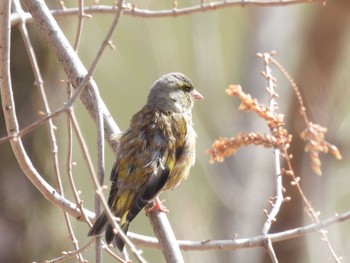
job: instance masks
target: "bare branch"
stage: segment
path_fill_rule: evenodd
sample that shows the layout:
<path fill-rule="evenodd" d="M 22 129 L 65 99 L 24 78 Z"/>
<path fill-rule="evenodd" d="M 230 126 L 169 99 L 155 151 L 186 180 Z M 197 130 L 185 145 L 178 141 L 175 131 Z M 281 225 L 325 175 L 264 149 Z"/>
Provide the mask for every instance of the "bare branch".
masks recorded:
<path fill-rule="evenodd" d="M 261 233 L 263 235 L 267 235 L 270 229 L 272 224 L 276 219 L 278 213 L 283 202 L 283 186 L 282 181 L 281 162 L 280 158 L 281 156 L 279 147 L 274 147 L 273 151 L 274 155 L 275 178 L 276 186 L 276 196 L 273 201 L 271 210 L 269 214 L 268 214 Z M 264 53 L 262 57 L 264 65 L 264 72 L 263 76 L 267 79 L 268 85 L 266 89 L 270 97 L 269 109 L 275 116 L 277 109 L 277 103 L 275 99 L 277 96 L 275 89 L 276 85 L 274 77 L 272 75 L 271 69 L 269 66 L 270 58 L 273 54 Z M 266 238 L 265 246 L 272 261 L 273 262 L 278 262 L 270 239 Z M 271 131 L 272 135 L 274 132 L 272 129 Z"/>
<path fill-rule="evenodd" d="M 165 258 L 166 262 L 176 262 L 180 263 L 184 261 L 175 236 L 168 220 L 164 212 L 156 211 L 158 212 L 153 212 L 149 214 L 150 219 L 155 233 L 158 238 L 162 252 Z"/>
<path fill-rule="evenodd" d="M 175 17 L 216 10 L 231 7 L 247 7 L 251 6 L 260 7 L 283 6 L 314 3 L 325 4 L 326 0 L 283 0 L 285 1 L 275 0 L 270 1 L 262 0 L 229 0 L 227 1 L 216 1 L 205 3 L 203 2 L 199 5 L 192 6 L 181 8 L 175 8 L 167 10 L 152 10 L 140 9 L 129 4 L 124 5 L 125 11 L 124 9 L 123 14 L 135 17 L 154 18 Z M 88 14 L 112 14 L 117 12 L 117 8 L 114 6 L 93 5 L 93 6 L 84 7 L 83 11 L 85 15 Z M 53 10 L 51 11 L 54 16 L 71 16 L 80 14 L 79 8 L 63 8 L 65 9 Z M 16 25 L 19 21 L 19 17 L 14 13 L 11 17 L 11 24 Z M 32 21 L 31 15 L 27 13 L 24 19 L 28 22 Z"/>
<path fill-rule="evenodd" d="M 338 223 L 350 220 L 350 210 L 344 213 L 339 215 L 337 214 L 333 217 L 327 219 L 317 223 L 310 224 L 305 226 L 292 229 L 276 233 L 264 235 L 254 236 L 256 237 L 245 238 L 226 240 L 212 240 L 196 241 L 178 240 L 178 243 L 181 249 L 186 251 L 197 250 L 195 251 L 206 250 L 235 250 L 243 248 L 263 247 L 267 237 L 273 243 L 298 238 L 307 234 L 316 232 L 322 230 L 322 229 Z M 141 244 L 145 246 L 149 247 L 160 248 L 156 238 L 149 237 L 136 234 L 132 233 L 128 233 L 128 234 L 135 244 Z"/>
<path fill-rule="evenodd" d="M 78 7 L 79 11 L 78 16 L 78 24 L 75 41 L 73 46 L 75 51 L 78 53 L 78 49 L 81 37 L 83 26 L 83 22 L 85 17 L 86 17 L 84 13 L 83 6 L 84 6 L 84 2 L 83 0 L 79 0 Z"/>
<path fill-rule="evenodd" d="M 66 251 L 62 252 L 62 256 L 56 258 L 51 260 L 46 260 L 45 263 L 57 263 L 62 262 L 77 255 L 78 255 L 86 250 L 87 250 L 87 248 L 91 246 L 95 240 L 96 239 L 92 238 L 86 244 L 80 248 L 73 251 Z"/>

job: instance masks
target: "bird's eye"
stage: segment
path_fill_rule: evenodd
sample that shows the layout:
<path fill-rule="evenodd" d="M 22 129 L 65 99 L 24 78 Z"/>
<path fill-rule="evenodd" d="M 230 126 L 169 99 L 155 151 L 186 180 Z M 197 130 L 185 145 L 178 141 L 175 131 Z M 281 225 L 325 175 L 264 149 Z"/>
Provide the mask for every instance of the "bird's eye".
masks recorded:
<path fill-rule="evenodd" d="M 183 89 L 183 91 L 187 93 L 191 91 L 191 87 L 189 86 L 184 86 Z"/>

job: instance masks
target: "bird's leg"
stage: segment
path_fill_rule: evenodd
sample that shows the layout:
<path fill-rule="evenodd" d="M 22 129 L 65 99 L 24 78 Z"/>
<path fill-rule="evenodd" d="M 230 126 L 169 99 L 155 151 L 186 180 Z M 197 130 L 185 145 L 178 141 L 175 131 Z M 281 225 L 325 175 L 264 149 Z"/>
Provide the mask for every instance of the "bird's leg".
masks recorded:
<path fill-rule="evenodd" d="M 161 202 L 157 196 L 156 199 L 154 201 L 153 206 L 147 209 L 146 210 L 146 215 L 152 212 L 159 211 L 167 213 L 170 211 L 161 203 L 165 200 L 162 201 Z"/>

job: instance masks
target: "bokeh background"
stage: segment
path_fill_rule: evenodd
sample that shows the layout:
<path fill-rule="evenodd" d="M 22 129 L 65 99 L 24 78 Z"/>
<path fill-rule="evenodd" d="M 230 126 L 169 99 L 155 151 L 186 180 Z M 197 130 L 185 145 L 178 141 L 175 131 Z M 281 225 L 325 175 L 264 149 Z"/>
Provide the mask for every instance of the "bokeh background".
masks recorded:
<path fill-rule="evenodd" d="M 323 219 L 350 209 L 349 145 L 350 25 L 350 0 L 332 0 L 323 5 L 315 3 L 278 7 L 233 7 L 179 17 L 149 18 L 123 16 L 112 39 L 116 49 L 106 50 L 94 76 L 103 99 L 120 128 L 125 131 L 133 114 L 143 106 L 150 87 L 157 78 L 168 72 L 179 71 L 188 75 L 206 100 L 195 104 L 193 115 L 198 138 L 196 166 L 191 170 L 191 176 L 175 190 L 162 194 L 170 211 L 168 217 L 178 239 L 196 240 L 240 238 L 258 235 L 265 220 L 263 209 L 269 209 L 268 198 L 274 195 L 273 150 L 250 146 L 242 149 L 223 163 L 210 165 L 207 150 L 215 139 L 221 136 L 232 137 L 240 131 L 254 131 L 267 132 L 266 125 L 253 114 L 238 111 L 238 98 L 228 97 L 224 92 L 229 84 L 240 84 L 244 90 L 263 103 L 267 103 L 266 82 L 259 73 L 263 70 L 262 61 L 254 54 L 275 50 L 277 59 L 286 67 L 300 88 L 311 120 L 328 128 L 327 139 L 339 147 L 344 160 L 338 161 L 329 156 L 322 156 L 323 176 L 317 176 L 310 170 L 310 162 L 298 134 L 305 128 L 298 111 L 298 104 L 290 86 L 276 70 L 279 110 L 286 115 L 286 124 L 293 137 L 291 148 L 295 172 L 301 179 L 302 187 L 314 208 L 320 212 Z M 62 212 L 43 198 L 21 171 L 12 153 L 9 142 L 0 145 L 0 262 L 40 262 L 57 257 L 63 251 L 72 250 Z M 44 109 L 38 91 L 33 84 L 34 79 L 18 29 L 12 27 L 11 71 L 17 109 L 21 127 L 25 127 L 38 118 L 37 111 Z M 57 60 L 35 25 L 31 23 L 29 28 L 49 96 L 51 110 L 57 109 L 66 99 L 66 85 L 59 82 L 66 77 Z M 315 233 L 301 238 L 274 244 L 278 259 L 282 262 L 330 262 L 330 256 L 319 234 Z M 93 14 L 92 19 L 85 19 L 78 53 L 86 68 L 91 64 L 113 19 L 113 14 Z M 232 251 L 183 252 L 185 262 L 271 262 L 262 247 Z M 25 146 L 37 168 L 51 184 L 55 184 L 46 126 L 44 125 L 24 137 Z M 271 232 L 279 231 L 311 223 L 305 212 L 299 195 L 289 183 L 288 178 L 284 178 L 285 194 L 292 197 L 291 202 L 284 203 Z M 76 143 L 74 153 L 74 177 L 86 208 L 93 210 L 94 188 Z M 329 227 L 329 238 L 337 254 L 347 262 L 350 258 L 349 221 Z M 96 129 L 81 103 L 77 101 L 75 110 L 93 158 L 96 164 Z M 64 175 L 67 153 L 67 138 L 66 117 L 62 115 L 54 119 L 57 129 L 61 168 Z M 69 41 L 73 44 L 77 28 L 77 17 L 56 17 Z M 133 223 L 130 231 L 153 236 L 148 218 L 142 212 Z M 172 1 L 149 0 L 135 2 L 139 8 L 159 10 L 172 8 Z M 88 226 L 73 219 L 73 223 L 80 245 L 86 244 Z M 148 262 L 165 262 L 159 251 L 141 247 Z M 112 151 L 106 147 L 106 185 L 114 159 Z M 87 260 L 94 262 L 94 247 L 83 253 Z M 0 115 L 0 137 L 6 136 L 3 114 Z M 196 1 L 180 1 L 178 7 L 196 5 Z M 65 195 L 73 201 L 67 182 L 64 176 Z M 66 7 L 76 7 L 76 1 L 65 0 Z M 112 258 L 106 254 L 103 262 L 113 262 Z M 60 8 L 57 2 L 48 4 L 53 8 Z M 112 1 L 99 1 L 99 4 L 111 5 Z"/>

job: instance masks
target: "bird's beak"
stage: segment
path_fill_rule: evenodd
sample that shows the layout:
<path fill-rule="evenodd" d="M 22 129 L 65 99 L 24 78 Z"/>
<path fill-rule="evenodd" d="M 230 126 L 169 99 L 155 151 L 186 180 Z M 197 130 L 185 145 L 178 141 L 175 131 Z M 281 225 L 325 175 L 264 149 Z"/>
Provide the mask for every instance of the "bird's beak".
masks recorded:
<path fill-rule="evenodd" d="M 194 89 L 191 93 L 191 98 L 194 100 L 192 101 L 196 101 L 204 99 L 204 98 L 198 91 Z"/>

